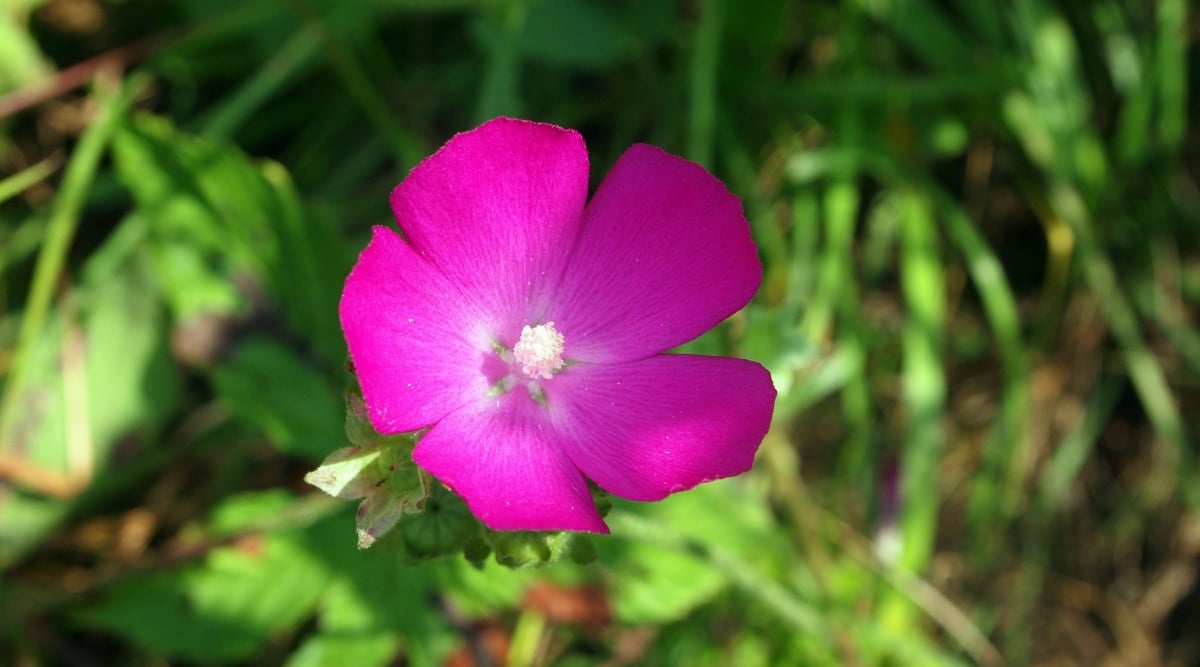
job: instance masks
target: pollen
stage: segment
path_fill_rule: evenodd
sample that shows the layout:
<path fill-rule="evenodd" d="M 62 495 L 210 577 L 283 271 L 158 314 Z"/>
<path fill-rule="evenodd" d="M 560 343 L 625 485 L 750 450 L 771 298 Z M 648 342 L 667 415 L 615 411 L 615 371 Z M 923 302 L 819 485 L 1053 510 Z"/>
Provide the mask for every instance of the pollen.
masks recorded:
<path fill-rule="evenodd" d="M 519 340 L 513 348 L 514 361 L 520 365 L 522 372 L 531 378 L 550 379 L 556 371 L 562 369 L 565 363 L 562 357 L 564 346 L 564 338 L 554 327 L 554 322 L 547 322 L 533 327 L 527 326 L 523 327 Z"/>

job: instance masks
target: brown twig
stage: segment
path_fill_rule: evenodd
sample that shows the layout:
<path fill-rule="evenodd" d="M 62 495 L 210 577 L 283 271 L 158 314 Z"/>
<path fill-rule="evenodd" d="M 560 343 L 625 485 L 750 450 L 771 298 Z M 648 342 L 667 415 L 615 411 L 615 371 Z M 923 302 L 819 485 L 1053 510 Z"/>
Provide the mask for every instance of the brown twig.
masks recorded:
<path fill-rule="evenodd" d="M 116 48 L 61 70 L 50 77 L 25 86 L 0 97 L 0 118 L 8 117 L 81 87 L 93 79 L 99 72 L 124 69 L 133 63 L 143 59 L 156 50 L 167 38 L 161 35 L 136 41 L 130 44 Z"/>

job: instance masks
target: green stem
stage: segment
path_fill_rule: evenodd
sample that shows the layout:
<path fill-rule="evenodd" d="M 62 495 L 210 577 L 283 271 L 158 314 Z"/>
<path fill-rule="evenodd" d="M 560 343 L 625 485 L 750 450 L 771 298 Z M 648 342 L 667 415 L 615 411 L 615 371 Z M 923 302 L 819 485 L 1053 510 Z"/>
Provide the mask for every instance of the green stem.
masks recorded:
<path fill-rule="evenodd" d="M 327 59 L 351 98 L 386 140 L 397 163 L 406 166 L 415 164 L 420 160 L 417 144 L 398 122 L 395 108 L 380 93 L 352 50 L 329 28 L 326 22 L 309 0 L 290 0 L 297 13 L 305 23 L 319 38 Z"/>
<path fill-rule="evenodd" d="M 1000 262 L 976 227 L 952 198 L 930 182 L 925 190 L 935 193 L 946 233 L 962 255 L 967 270 L 978 293 L 994 336 L 1005 376 L 999 417 L 984 454 L 983 473 L 972 486 L 967 525 L 985 533 L 972 541 L 989 555 L 999 552 L 992 548 L 1009 521 L 1016 517 L 1021 509 L 1024 481 L 1032 463 L 1028 430 L 1030 407 L 1028 363 L 1025 358 L 1020 319 L 1015 299 Z"/>
<path fill-rule="evenodd" d="M 1195 483 L 1194 463 L 1178 404 L 1167 382 L 1161 365 L 1143 338 L 1136 313 L 1120 284 L 1115 270 L 1093 233 L 1086 207 L 1077 189 L 1060 181 L 1050 187 L 1051 206 L 1070 225 L 1076 237 L 1080 264 L 1089 285 L 1098 298 L 1098 305 L 1120 347 L 1130 378 L 1151 423 L 1167 447 L 1167 457 L 1161 464 L 1167 469 L 1174 469 L 1183 473 L 1175 476 L 1180 482 L 1185 500 L 1193 508 L 1200 507 L 1200 490 Z"/>
<path fill-rule="evenodd" d="M 298 31 L 255 72 L 243 81 L 233 93 L 204 122 L 201 134 L 208 136 L 229 137 L 293 76 L 304 65 L 311 61 L 317 51 L 320 38 L 319 30 L 312 24 L 307 24 Z"/>
<path fill-rule="evenodd" d="M 0 204 L 19 194 L 48 177 L 61 166 L 61 159 L 51 156 L 7 178 L 0 182 Z"/>
<path fill-rule="evenodd" d="M 112 135 L 132 101 L 147 83 L 146 79 L 139 77 L 124 83 L 124 87 L 111 94 L 95 94 L 99 105 L 96 117 L 83 134 L 65 170 L 60 191 L 52 206 L 43 245 L 39 253 L 17 338 L 11 370 L 4 388 L 3 400 L 0 404 L 0 447 L 10 446 L 19 412 L 20 398 L 49 309 L 89 190 Z"/>
<path fill-rule="evenodd" d="M 904 189 L 896 196 L 901 222 L 901 283 L 907 315 L 902 335 L 903 367 L 902 396 L 907 422 L 901 461 L 901 509 L 899 523 L 903 543 L 898 565 L 916 574 L 924 572 L 933 553 L 940 503 L 937 469 L 943 446 L 943 435 L 940 421 L 946 397 L 946 378 L 940 362 L 945 320 L 944 277 L 938 250 L 938 239 L 928 200 L 916 190 Z M 912 607 L 903 597 L 893 596 L 885 606 L 882 617 L 895 629 L 911 629 L 915 621 Z"/>
<path fill-rule="evenodd" d="M 717 84 L 722 22 L 721 0 L 702 0 L 700 20 L 695 37 L 695 44 L 692 54 L 690 76 L 690 111 L 688 119 L 688 157 L 702 165 L 711 168 L 717 101 Z"/>

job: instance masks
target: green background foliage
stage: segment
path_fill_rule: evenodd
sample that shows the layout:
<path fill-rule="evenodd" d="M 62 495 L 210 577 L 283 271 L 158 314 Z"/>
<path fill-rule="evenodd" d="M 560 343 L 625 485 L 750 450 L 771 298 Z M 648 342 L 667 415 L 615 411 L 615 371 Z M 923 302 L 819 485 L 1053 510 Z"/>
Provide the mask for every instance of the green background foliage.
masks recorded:
<path fill-rule="evenodd" d="M 6 0 L 0 17 L 0 663 L 18 665 L 809 665 L 1196 664 L 1200 659 L 1200 514 L 1195 435 L 1200 429 L 1200 212 L 1196 13 L 1185 0 L 941 3 L 928 0 L 813 2 L 706 0 Z M 453 134 L 497 115 L 518 115 L 580 129 L 592 151 L 593 187 L 628 144 L 650 142 L 706 165 L 741 196 L 764 262 L 764 284 L 754 303 L 685 350 L 748 357 L 769 367 L 779 392 L 775 421 L 751 473 L 647 505 L 614 501 L 610 535 L 579 544 L 594 561 L 516 570 L 454 558 L 428 560 L 385 539 L 367 551 L 355 550 L 354 504 L 326 497 L 300 481 L 327 454 L 344 446 L 345 351 L 335 314 L 342 281 L 373 224 L 390 224 L 387 195 L 404 173 Z"/>

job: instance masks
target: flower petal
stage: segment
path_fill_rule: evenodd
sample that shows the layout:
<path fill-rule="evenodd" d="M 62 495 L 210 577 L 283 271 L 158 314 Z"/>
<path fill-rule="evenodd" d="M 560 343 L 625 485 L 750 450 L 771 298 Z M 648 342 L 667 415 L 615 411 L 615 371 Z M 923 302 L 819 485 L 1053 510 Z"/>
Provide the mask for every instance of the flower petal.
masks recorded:
<path fill-rule="evenodd" d="M 579 133 L 551 125 L 500 117 L 450 139 L 440 150 L 419 164 L 391 194 L 392 209 L 411 246 L 489 314 L 494 333 L 504 345 L 512 346 L 522 326 L 540 321 L 544 314 L 547 287 L 557 282 L 578 232 L 588 188 L 588 156 Z"/>
<path fill-rule="evenodd" d="M 749 301 L 761 283 L 761 268 L 739 200 L 702 167 L 651 146 L 634 145 L 619 159 L 586 209 L 580 238 L 548 319 L 553 320 L 565 339 L 564 357 L 584 361 L 627 361 L 655 354 L 685 342 L 710 329 Z"/>
<path fill-rule="evenodd" d="M 373 428 L 388 435 L 428 427 L 457 406 L 489 392 L 487 375 L 479 370 L 490 355 L 489 334 L 472 323 L 480 319 L 463 296 L 389 228 L 375 227 L 373 238 L 346 280 L 339 308 L 340 320 Z"/>
<path fill-rule="evenodd" d="M 413 453 L 413 460 L 461 496 L 475 515 L 490 528 L 497 530 L 571 530 L 604 533 L 609 532 L 596 508 L 584 477 L 564 452 L 557 437 L 528 395 L 513 392 L 482 403 L 474 403 L 447 415 L 420 440 Z"/>
<path fill-rule="evenodd" d="M 634 500 L 652 501 L 710 480 L 737 475 L 749 469 L 770 423 L 776 393 L 766 369 L 756 363 L 739 359 L 682 355 L 659 355 L 642 360 L 619 364 L 581 364 L 568 369 L 544 385 L 552 422 L 563 438 L 567 454 L 588 477 L 613 494 Z"/>

